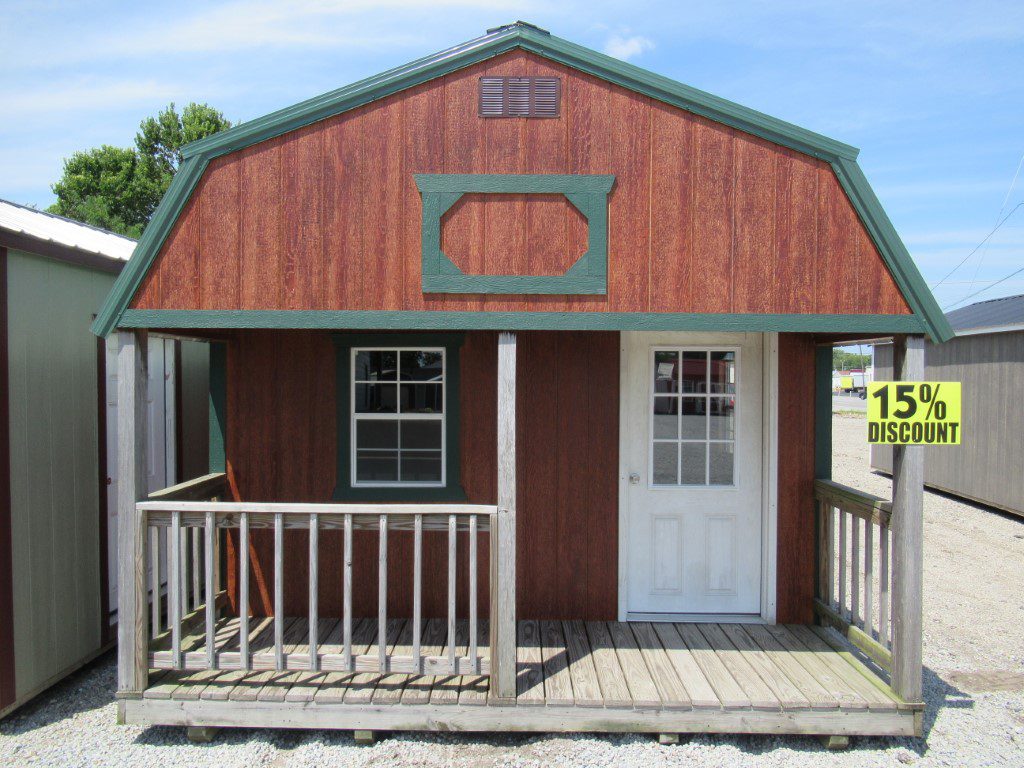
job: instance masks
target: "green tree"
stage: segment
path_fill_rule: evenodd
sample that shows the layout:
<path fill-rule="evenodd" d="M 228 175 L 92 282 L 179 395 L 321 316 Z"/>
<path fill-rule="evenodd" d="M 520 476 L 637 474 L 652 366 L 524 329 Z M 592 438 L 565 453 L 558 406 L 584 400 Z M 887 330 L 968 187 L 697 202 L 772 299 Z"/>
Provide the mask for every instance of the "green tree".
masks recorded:
<path fill-rule="evenodd" d="M 871 354 L 859 354 L 843 350 L 838 348 L 833 348 L 833 370 L 840 370 L 863 369 L 871 365 Z"/>
<path fill-rule="evenodd" d="M 55 213 L 132 237 L 140 236 L 181 163 L 181 146 L 229 128 L 232 124 L 220 112 L 205 104 L 189 103 L 179 115 L 173 103 L 153 117 L 143 120 L 136 136 L 134 148 L 102 147 L 75 153 L 65 161 L 62 177 L 51 187 L 58 200 L 48 210 Z"/>

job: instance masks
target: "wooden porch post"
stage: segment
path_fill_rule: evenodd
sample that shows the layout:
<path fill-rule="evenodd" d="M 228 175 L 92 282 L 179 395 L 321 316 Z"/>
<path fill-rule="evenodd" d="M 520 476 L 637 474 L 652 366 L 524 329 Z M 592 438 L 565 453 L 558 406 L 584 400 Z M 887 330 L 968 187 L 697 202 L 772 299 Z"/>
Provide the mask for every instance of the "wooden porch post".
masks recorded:
<path fill-rule="evenodd" d="M 500 333 L 498 342 L 497 407 L 497 552 L 491 551 L 492 573 L 491 627 L 492 639 L 492 695 L 499 699 L 515 699 L 516 695 L 516 360 L 517 348 L 515 335 L 511 333 Z"/>
<path fill-rule="evenodd" d="M 907 702 L 922 701 L 923 504 L 924 446 L 909 446 L 893 446 L 893 495 L 891 528 L 893 540 L 894 635 L 892 649 L 892 690 Z M 921 381 L 924 376 L 924 338 L 920 336 L 896 336 L 893 345 L 893 381 Z"/>
<path fill-rule="evenodd" d="M 147 467 L 146 447 L 148 362 L 147 355 L 147 337 L 145 332 L 118 331 L 117 383 L 118 485 L 117 491 L 118 539 L 118 693 L 127 696 L 140 696 L 148 681 L 147 638 L 147 604 L 145 554 L 146 525 L 136 511 L 136 503 L 146 495 Z"/>

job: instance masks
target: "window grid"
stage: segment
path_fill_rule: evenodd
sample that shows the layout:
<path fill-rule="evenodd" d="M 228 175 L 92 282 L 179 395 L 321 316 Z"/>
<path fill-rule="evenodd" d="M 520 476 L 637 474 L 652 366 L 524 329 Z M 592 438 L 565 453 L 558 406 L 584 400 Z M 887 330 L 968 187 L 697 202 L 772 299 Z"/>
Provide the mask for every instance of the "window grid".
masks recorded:
<path fill-rule="evenodd" d="M 731 348 L 717 348 L 707 349 L 658 347 L 652 350 L 651 382 L 652 394 L 649 411 L 651 422 L 651 448 L 649 458 L 649 480 L 651 485 L 657 487 L 736 487 L 735 449 L 738 427 L 738 399 L 736 389 L 739 365 L 739 350 Z M 734 445 L 732 483 L 711 485 L 711 445 L 722 445 Z M 731 438 L 717 438 L 711 436 L 711 400 L 722 400 L 732 398 L 735 404 L 733 419 L 733 434 Z M 676 483 L 655 482 L 654 446 L 658 444 L 677 445 L 676 458 Z M 704 445 L 704 483 L 683 483 L 683 447 L 686 443 Z M 714 386 L 711 375 L 711 356 L 716 353 L 733 353 L 733 392 L 723 391 L 711 391 Z M 653 422 L 658 399 L 676 400 L 676 438 L 656 438 Z M 685 392 L 682 387 L 683 367 L 686 353 L 701 353 L 704 357 L 704 392 Z M 704 400 L 704 427 L 705 433 L 703 438 L 683 437 L 683 401 L 688 400 Z M 677 355 L 677 369 L 673 375 L 674 392 L 658 393 L 653 385 L 656 377 L 657 356 L 658 352 L 670 352 Z"/>
<path fill-rule="evenodd" d="M 447 357 L 445 347 L 354 347 L 350 349 L 351 392 L 350 397 L 351 433 L 351 487 L 445 487 L 447 466 L 446 434 L 447 402 Z M 440 481 L 416 481 L 402 480 L 402 421 L 437 421 L 440 425 L 441 449 L 405 449 L 410 453 L 439 453 L 441 458 Z M 402 383 L 411 384 L 436 384 L 441 387 L 442 408 L 440 413 L 402 413 L 401 388 Z M 403 381 L 401 367 L 402 352 L 427 352 L 441 354 L 441 378 L 427 381 Z M 359 385 L 365 384 L 395 386 L 397 394 L 395 412 L 361 413 L 356 412 L 356 399 Z M 397 457 L 397 481 L 358 480 L 358 458 L 361 453 L 395 453 Z M 395 421 L 397 430 L 397 448 L 358 448 L 358 421 Z M 357 363 L 358 353 L 373 353 L 394 353 L 396 361 L 395 379 L 358 379 Z"/>

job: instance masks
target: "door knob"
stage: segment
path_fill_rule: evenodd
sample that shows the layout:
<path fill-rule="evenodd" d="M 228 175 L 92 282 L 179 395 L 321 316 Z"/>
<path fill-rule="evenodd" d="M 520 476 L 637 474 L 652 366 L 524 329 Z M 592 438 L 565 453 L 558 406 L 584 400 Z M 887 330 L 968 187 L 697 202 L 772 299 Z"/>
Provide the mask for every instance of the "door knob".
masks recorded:
<path fill-rule="evenodd" d="M 640 483 L 640 474 L 635 472 L 629 474 L 629 480 L 630 484 L 636 485 Z"/>

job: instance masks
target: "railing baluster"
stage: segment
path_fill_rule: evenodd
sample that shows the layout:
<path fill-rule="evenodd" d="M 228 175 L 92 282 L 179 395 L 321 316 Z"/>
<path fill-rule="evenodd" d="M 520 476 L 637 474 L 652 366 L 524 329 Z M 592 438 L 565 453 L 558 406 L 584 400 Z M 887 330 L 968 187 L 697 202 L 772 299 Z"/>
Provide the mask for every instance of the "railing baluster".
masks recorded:
<path fill-rule="evenodd" d="M 239 514 L 239 621 L 240 643 L 240 668 L 247 670 L 251 668 L 251 662 L 249 654 L 249 520 L 247 511 Z"/>
<path fill-rule="evenodd" d="M 154 526 L 150 528 L 149 534 L 150 548 L 150 576 L 152 637 L 156 637 L 161 631 L 161 618 L 162 608 L 160 566 L 161 562 L 160 529 Z"/>
<path fill-rule="evenodd" d="M 215 644 L 216 596 L 213 586 L 214 558 L 214 543 L 216 534 L 215 523 L 215 512 L 207 511 L 205 515 L 205 565 L 204 569 L 205 591 L 205 610 L 207 666 L 212 669 L 218 669 Z"/>
<path fill-rule="evenodd" d="M 455 515 L 449 515 L 448 570 L 448 657 L 452 674 L 457 673 L 457 665 L 455 639 L 456 631 L 456 566 L 457 544 L 457 519 Z"/>
<path fill-rule="evenodd" d="M 473 672 L 478 674 L 480 668 L 478 652 L 477 620 L 477 515 L 469 515 L 469 572 L 468 576 L 469 594 L 469 657 Z"/>
<path fill-rule="evenodd" d="M 827 553 L 826 562 L 826 605 L 832 607 L 834 603 L 835 592 L 834 577 L 835 553 L 835 512 L 831 503 L 825 501 L 824 506 L 826 522 L 826 526 L 825 530 Z"/>
<path fill-rule="evenodd" d="M 850 621 L 852 625 L 857 626 L 860 615 L 860 561 L 861 519 L 856 516 L 851 516 L 852 553 L 851 558 L 851 614 Z"/>
<path fill-rule="evenodd" d="M 346 514 L 344 520 L 343 584 L 343 663 L 346 671 L 352 671 L 352 660 L 352 538 L 353 518 L 352 514 Z"/>
<path fill-rule="evenodd" d="M 319 627 L 318 604 L 318 516 L 315 512 L 309 515 L 309 663 L 311 671 L 318 671 L 318 637 Z"/>
<path fill-rule="evenodd" d="M 283 643 L 284 627 L 284 579 L 283 556 L 283 514 L 279 512 L 274 514 L 274 634 L 275 666 L 277 670 L 284 670 L 286 666 Z"/>
<path fill-rule="evenodd" d="M 889 584 L 890 578 L 889 533 L 887 526 L 880 526 L 879 599 L 879 640 L 887 648 L 891 647 L 891 639 L 889 619 L 890 613 L 890 588 Z"/>
<path fill-rule="evenodd" d="M 180 616 L 188 615 L 189 609 L 188 591 L 189 583 L 189 568 L 187 528 L 183 526 L 179 531 L 177 537 L 179 549 L 180 577 L 179 592 L 178 592 L 180 603 Z"/>
<path fill-rule="evenodd" d="M 423 527 L 423 515 L 417 514 L 414 519 L 414 561 L 413 565 L 414 577 L 413 616 L 413 637 L 412 654 L 416 672 L 422 672 L 421 634 L 422 624 L 422 549 Z"/>
<path fill-rule="evenodd" d="M 197 610 L 203 602 L 201 593 L 202 589 L 201 573 L 200 564 L 203 560 L 201 553 L 201 547 L 200 538 L 201 532 L 198 526 L 191 528 L 192 552 L 192 610 Z"/>
<path fill-rule="evenodd" d="M 873 637 L 873 619 L 874 597 L 873 568 L 874 526 L 871 520 L 865 520 L 864 584 L 864 606 L 863 615 L 864 631 L 869 637 Z"/>
<path fill-rule="evenodd" d="M 837 508 L 839 519 L 838 571 L 839 583 L 838 588 L 839 610 L 839 616 L 846 616 L 846 575 L 847 571 L 846 556 L 846 512 L 841 508 Z"/>
<path fill-rule="evenodd" d="M 384 513 L 379 516 L 379 563 L 378 586 L 378 649 L 379 669 L 382 673 L 387 671 L 387 585 L 387 564 L 388 532 L 387 517 Z"/>
<path fill-rule="evenodd" d="M 181 512 L 176 510 L 171 513 L 171 527 L 168 538 L 172 545 L 170 549 L 168 582 L 170 590 L 168 600 L 170 614 L 169 619 L 172 641 L 171 645 L 172 663 L 175 669 L 181 669 L 181 601 L 180 590 L 182 582 L 181 575 Z"/>

